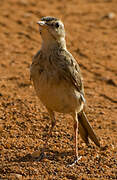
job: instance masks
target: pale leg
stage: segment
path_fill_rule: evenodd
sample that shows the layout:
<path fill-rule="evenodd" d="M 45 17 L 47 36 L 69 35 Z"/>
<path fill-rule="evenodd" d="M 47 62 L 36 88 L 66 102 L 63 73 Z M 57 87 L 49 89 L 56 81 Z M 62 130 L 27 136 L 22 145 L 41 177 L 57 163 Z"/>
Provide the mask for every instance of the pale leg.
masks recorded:
<path fill-rule="evenodd" d="M 79 160 L 81 159 L 81 155 L 79 158 L 78 153 L 78 122 L 77 113 L 73 113 L 75 114 L 72 114 L 72 116 L 74 120 L 74 132 L 75 146 L 75 152 L 76 160 L 70 165 L 68 166 L 71 166 L 75 165 L 78 161 Z"/>
<path fill-rule="evenodd" d="M 41 160 L 43 158 L 45 149 L 46 149 L 47 145 L 47 143 L 52 134 L 52 131 L 54 127 L 56 122 L 55 119 L 54 112 L 48 109 L 49 114 L 51 119 L 51 127 L 46 140 L 43 147 L 42 151 L 40 153 L 40 150 L 33 152 L 32 155 L 33 158 L 38 158 L 38 160 Z"/>
<path fill-rule="evenodd" d="M 48 135 L 47 139 L 46 139 L 44 147 L 46 147 L 48 141 L 52 134 L 52 131 L 56 123 L 55 116 L 54 117 L 54 112 L 48 109 L 49 115 L 50 115 L 51 123 L 51 127 L 49 132 Z"/>

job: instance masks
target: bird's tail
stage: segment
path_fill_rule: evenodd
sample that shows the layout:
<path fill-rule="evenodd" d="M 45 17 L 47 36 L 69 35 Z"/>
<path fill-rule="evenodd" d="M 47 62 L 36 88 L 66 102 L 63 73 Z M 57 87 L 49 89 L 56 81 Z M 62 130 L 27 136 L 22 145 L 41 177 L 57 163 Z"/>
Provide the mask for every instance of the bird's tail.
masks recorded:
<path fill-rule="evenodd" d="M 88 120 L 84 111 L 83 111 L 78 114 L 79 128 L 79 132 L 81 136 L 81 137 L 88 146 L 89 142 L 88 138 L 90 138 L 95 144 L 96 145 L 99 147 L 100 147 L 100 143 L 90 124 Z"/>

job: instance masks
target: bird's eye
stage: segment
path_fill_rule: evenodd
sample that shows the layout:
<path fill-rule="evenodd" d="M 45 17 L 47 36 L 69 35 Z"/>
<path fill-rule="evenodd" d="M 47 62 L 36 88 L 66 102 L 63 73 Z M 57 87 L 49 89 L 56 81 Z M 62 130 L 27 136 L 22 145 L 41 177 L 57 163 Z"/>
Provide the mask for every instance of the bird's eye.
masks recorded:
<path fill-rule="evenodd" d="M 55 25 L 56 28 L 60 28 L 58 27 L 60 26 L 58 22 L 56 22 Z"/>

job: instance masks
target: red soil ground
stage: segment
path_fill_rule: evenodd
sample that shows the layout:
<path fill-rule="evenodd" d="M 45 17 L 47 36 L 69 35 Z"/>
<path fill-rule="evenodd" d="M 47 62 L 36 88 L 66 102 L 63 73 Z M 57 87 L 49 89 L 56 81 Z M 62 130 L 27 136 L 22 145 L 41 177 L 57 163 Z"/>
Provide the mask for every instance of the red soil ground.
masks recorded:
<path fill-rule="evenodd" d="M 47 0 L 1 0 L 0 3 L 0 179 L 33 179 L 43 180 L 50 179 L 59 180 L 96 179 L 117 179 L 117 95 L 117 0 Z M 57 123 L 52 136 L 48 143 L 48 149 L 46 153 L 46 158 L 39 162 L 30 160 L 27 155 L 32 153 L 35 149 L 42 148 L 50 125 L 48 114 L 45 109 L 36 96 L 32 84 L 29 79 L 29 69 L 33 56 L 41 46 L 41 40 L 36 23 L 42 16 L 49 16 L 61 18 L 65 25 L 67 45 L 68 49 L 78 61 L 80 65 L 84 79 L 85 90 L 87 103 L 87 115 L 90 122 L 99 138 L 104 150 L 99 150 L 91 141 L 91 147 L 87 147 L 79 136 L 79 153 L 83 158 L 73 167 L 68 167 L 67 165 L 73 156 L 74 143 L 73 138 L 73 129 L 72 118 L 68 115 L 56 114 Z"/>

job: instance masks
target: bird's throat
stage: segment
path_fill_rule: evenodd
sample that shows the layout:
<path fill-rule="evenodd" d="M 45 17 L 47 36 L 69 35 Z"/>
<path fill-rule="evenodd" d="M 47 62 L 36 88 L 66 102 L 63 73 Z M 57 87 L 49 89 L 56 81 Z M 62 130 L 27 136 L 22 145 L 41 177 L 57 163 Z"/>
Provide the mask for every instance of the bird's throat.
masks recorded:
<path fill-rule="evenodd" d="M 65 38 L 62 38 L 58 40 L 54 39 L 48 40 L 44 40 L 42 41 L 42 45 L 41 49 L 47 51 L 52 50 L 58 48 L 66 49 L 66 43 Z"/>

